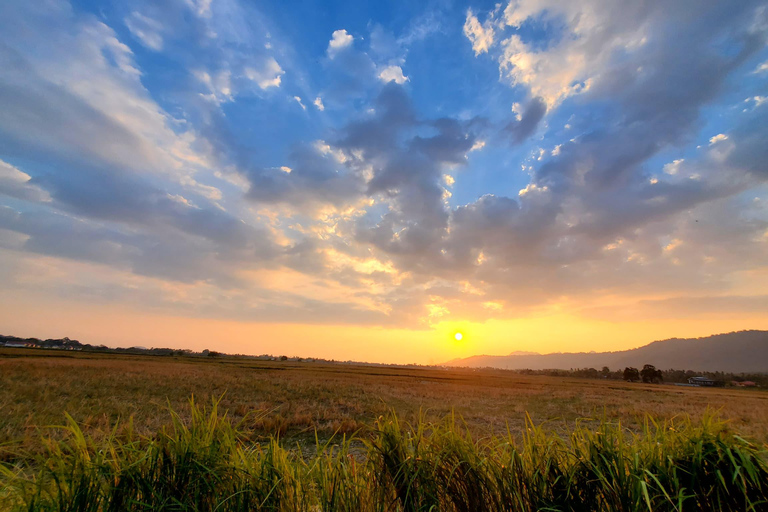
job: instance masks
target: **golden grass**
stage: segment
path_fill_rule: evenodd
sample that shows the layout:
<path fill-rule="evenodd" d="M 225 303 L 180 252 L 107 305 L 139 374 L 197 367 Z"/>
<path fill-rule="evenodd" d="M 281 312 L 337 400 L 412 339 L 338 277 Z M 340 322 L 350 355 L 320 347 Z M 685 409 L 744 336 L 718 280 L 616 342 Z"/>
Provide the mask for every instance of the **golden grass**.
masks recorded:
<path fill-rule="evenodd" d="M 236 421 L 246 418 L 244 429 L 256 438 L 275 434 L 298 441 L 313 440 L 316 430 L 322 438 L 336 432 L 351 433 L 393 410 L 406 421 L 414 421 L 423 410 L 427 420 L 439 419 L 454 411 L 476 435 L 518 433 L 524 430 L 526 411 L 536 425 L 544 423 L 544 428 L 567 435 L 580 418 L 619 420 L 626 426 L 639 428 L 644 414 L 662 420 L 683 414 L 696 421 L 710 409 L 718 410 L 736 430 L 759 441 L 768 440 L 768 393 L 758 390 L 689 388 L 598 380 L 520 375 L 509 371 L 424 368 L 398 368 L 355 365 L 261 361 L 230 358 L 205 359 L 60 352 L 39 350 L 0 349 L 0 444 L 34 451 L 46 426 L 63 424 L 66 411 L 92 436 L 105 435 L 119 420 L 125 425 L 130 417 L 138 435 L 149 435 L 168 423 L 167 406 L 188 415 L 188 397 L 193 396 L 201 403 L 224 395 L 219 406 Z"/>

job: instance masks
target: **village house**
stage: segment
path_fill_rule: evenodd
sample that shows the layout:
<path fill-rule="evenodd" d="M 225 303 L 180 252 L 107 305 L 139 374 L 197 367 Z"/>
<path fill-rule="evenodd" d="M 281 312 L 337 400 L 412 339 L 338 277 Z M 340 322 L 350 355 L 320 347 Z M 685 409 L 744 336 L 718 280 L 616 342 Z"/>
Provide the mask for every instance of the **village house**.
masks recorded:
<path fill-rule="evenodd" d="M 707 377 L 701 376 L 696 376 L 688 379 L 688 383 L 693 385 L 702 386 L 715 386 L 715 380 Z"/>

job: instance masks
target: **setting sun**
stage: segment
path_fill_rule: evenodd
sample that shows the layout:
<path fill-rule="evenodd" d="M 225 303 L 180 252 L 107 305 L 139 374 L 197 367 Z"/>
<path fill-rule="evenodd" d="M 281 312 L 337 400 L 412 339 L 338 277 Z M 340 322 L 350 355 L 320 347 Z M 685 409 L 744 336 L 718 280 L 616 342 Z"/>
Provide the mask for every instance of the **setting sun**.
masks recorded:
<path fill-rule="evenodd" d="M 461 341 L 463 337 L 462 333 L 458 332 L 456 333 L 455 333 L 454 337 L 456 341 Z"/>

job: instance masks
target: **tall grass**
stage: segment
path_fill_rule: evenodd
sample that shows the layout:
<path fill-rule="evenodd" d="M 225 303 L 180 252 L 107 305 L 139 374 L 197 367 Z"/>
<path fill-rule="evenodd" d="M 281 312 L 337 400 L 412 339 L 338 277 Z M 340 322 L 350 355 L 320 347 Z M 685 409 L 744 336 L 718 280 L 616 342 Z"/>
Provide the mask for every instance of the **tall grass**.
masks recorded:
<path fill-rule="evenodd" d="M 185 421 L 171 409 L 172 425 L 150 438 L 136 436 L 130 428 L 115 429 L 108 438 L 97 441 L 84 434 L 75 421 L 68 417 L 65 440 L 45 440 L 44 455 L 16 456 L 14 462 L 0 467 L 0 506 L 3 510 L 60 512 L 175 511 L 221 512 L 258 510 L 271 511 L 549 511 L 607 510 L 611 511 L 768 510 L 768 447 L 756 445 L 729 431 L 726 424 L 711 415 L 696 423 L 684 418 L 660 423 L 648 419 L 640 433 L 630 433 L 617 424 L 602 419 L 597 427 L 578 424 L 569 438 L 561 438 L 530 422 L 522 440 L 507 436 L 477 439 L 452 415 L 437 423 L 404 424 L 394 415 L 382 417 L 367 430 L 349 438 L 341 436 L 306 450 L 283 445 L 278 439 L 253 444 L 217 406 L 202 407 L 192 404 L 191 420 Z"/>

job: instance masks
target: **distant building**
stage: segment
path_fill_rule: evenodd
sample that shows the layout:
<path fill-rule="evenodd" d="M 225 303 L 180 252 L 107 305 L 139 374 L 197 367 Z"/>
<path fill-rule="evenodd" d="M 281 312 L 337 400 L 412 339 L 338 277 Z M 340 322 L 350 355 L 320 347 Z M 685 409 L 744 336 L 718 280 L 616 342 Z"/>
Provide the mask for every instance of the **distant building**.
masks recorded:
<path fill-rule="evenodd" d="M 710 378 L 702 376 L 696 376 L 688 379 L 688 383 L 693 385 L 700 386 L 707 386 L 711 387 L 716 385 L 716 381 Z"/>
<path fill-rule="evenodd" d="M 5 347 L 14 348 L 18 348 L 35 347 L 36 345 L 30 343 L 22 342 L 10 341 L 12 342 L 6 342 Z"/>

